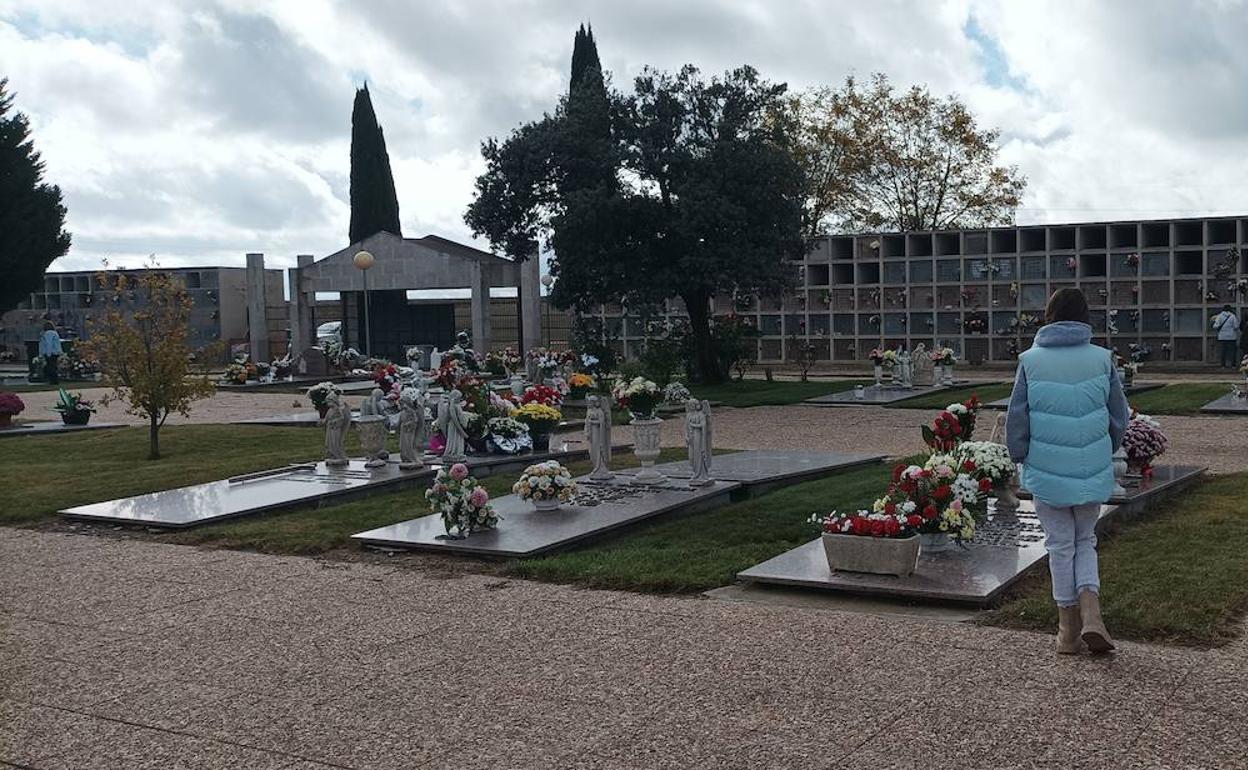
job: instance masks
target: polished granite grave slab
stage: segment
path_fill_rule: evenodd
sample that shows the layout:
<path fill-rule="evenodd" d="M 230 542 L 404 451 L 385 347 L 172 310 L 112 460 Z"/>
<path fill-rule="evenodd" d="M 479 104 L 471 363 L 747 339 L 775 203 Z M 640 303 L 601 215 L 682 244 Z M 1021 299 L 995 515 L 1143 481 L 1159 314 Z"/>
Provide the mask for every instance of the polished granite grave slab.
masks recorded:
<path fill-rule="evenodd" d="M 1210 414 L 1239 415 L 1248 415 L 1248 398 L 1241 398 L 1232 393 L 1228 393 L 1202 406 L 1200 412 Z"/>
<path fill-rule="evenodd" d="M 718 480 L 739 482 L 750 495 L 754 496 L 780 485 L 787 485 L 824 477 L 848 468 L 882 461 L 886 455 L 826 452 L 772 450 L 747 450 L 728 454 L 714 455 L 711 476 Z M 687 460 L 657 464 L 655 468 L 670 478 L 688 479 L 693 473 Z M 622 474 L 635 474 L 639 469 L 627 469 Z"/>
<path fill-rule="evenodd" d="M 620 476 L 610 483 L 590 482 L 585 476 L 576 479 L 581 491 L 571 503 L 554 512 L 537 512 L 530 503 L 513 494 L 492 501 L 501 518 L 497 529 L 472 534 L 462 539 L 449 539 L 440 516 L 434 514 L 352 535 L 352 539 L 367 546 L 395 549 L 408 549 L 496 557 L 525 557 L 551 552 L 664 514 L 695 512 L 726 504 L 738 483 L 719 481 L 708 487 L 691 488 L 680 482 L 670 482 L 653 488 L 633 484 L 629 476 Z"/>
<path fill-rule="evenodd" d="M 1138 382 L 1124 388 L 1125 395 L 1129 397 L 1145 392 L 1158 389 L 1163 387 L 1167 384 L 1163 382 Z M 990 409 L 1008 409 L 1010 397 L 1004 398 L 985 403 L 983 406 Z"/>
<path fill-rule="evenodd" d="M 1152 477 L 1148 479 L 1127 477 L 1122 484 L 1126 494 L 1112 496 L 1108 503 L 1126 508 L 1131 512 L 1135 512 L 1151 505 L 1154 500 L 1182 489 L 1198 480 L 1207 470 L 1206 466 L 1162 464 L 1154 467 Z M 1023 499 L 1029 499 L 1031 495 L 1026 489 L 1019 489 L 1018 496 Z"/>
<path fill-rule="evenodd" d="M 231 518 L 308 505 L 324 507 L 371 494 L 426 487 L 441 459 L 431 455 L 425 457 L 426 467 L 413 470 L 399 470 L 396 455 L 384 466 L 372 469 L 364 468 L 364 459 L 352 460 L 347 468 L 329 468 L 322 462 L 294 465 L 213 482 L 65 509 L 59 512 L 67 518 L 175 529 L 181 529 Z M 481 477 L 496 473 L 517 472 L 532 463 L 550 459 L 568 461 L 584 458 L 588 451 L 564 446 L 551 452 L 469 457 L 468 462 L 474 475 Z"/>
<path fill-rule="evenodd" d="M 814 540 L 739 573 L 738 578 L 750 582 L 795 586 L 832 591 L 909 600 L 924 600 L 986 606 L 1045 559 L 1043 533 L 1030 502 L 1025 500 L 1016 514 L 994 514 L 979 529 L 973 542 L 938 553 L 921 552 L 916 573 L 904 578 L 887 575 L 833 571 L 829 568 L 821 539 Z M 1111 506 L 1103 506 L 1102 520 L 1116 510 Z"/>
<path fill-rule="evenodd" d="M 298 412 L 287 414 L 245 419 L 234 421 L 230 424 L 276 427 L 322 427 L 319 422 L 319 415 L 315 412 Z M 572 420 L 563 420 L 558 424 L 557 432 L 583 429 L 584 420 L 574 419 Z M 359 412 L 355 409 L 353 416 L 358 416 Z"/>
<path fill-rule="evenodd" d="M 45 422 L 18 423 L 6 428 L 0 429 L 0 438 L 24 435 L 51 435 L 96 430 L 123 428 L 128 426 L 121 423 L 97 422 L 82 426 L 72 426 L 66 425 L 61 421 L 49 421 Z"/>
<path fill-rule="evenodd" d="M 887 385 L 879 386 L 871 385 L 864 387 L 864 399 L 856 399 L 854 389 L 803 400 L 804 404 L 823 406 L 837 406 L 886 405 L 929 394 L 962 386 L 957 382 L 953 385 L 916 385 L 909 389 L 894 387 Z"/>

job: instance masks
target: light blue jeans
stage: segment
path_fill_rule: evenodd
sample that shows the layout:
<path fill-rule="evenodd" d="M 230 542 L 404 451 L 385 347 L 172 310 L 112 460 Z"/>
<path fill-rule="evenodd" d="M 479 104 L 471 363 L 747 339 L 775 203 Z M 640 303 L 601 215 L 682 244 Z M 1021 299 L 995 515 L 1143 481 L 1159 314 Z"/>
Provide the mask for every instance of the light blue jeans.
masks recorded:
<path fill-rule="evenodd" d="M 1052 506 L 1035 499 L 1035 510 L 1045 533 L 1045 547 L 1048 554 L 1054 600 L 1059 607 L 1077 606 L 1080 591 L 1086 589 L 1099 593 L 1099 577 L 1095 527 L 1099 517 L 1101 505 L 1096 503 L 1072 506 Z"/>

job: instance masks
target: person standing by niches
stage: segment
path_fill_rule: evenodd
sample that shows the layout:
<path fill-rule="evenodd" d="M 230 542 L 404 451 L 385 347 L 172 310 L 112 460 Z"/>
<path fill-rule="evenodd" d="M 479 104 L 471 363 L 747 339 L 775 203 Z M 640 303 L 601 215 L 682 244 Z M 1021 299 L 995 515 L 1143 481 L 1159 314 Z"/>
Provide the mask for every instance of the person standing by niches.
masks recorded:
<path fill-rule="evenodd" d="M 1238 364 L 1237 351 L 1240 332 L 1240 321 L 1230 305 L 1226 304 L 1218 314 L 1214 316 L 1211 322 L 1213 328 L 1216 332 L 1220 350 L 1221 366 L 1225 368 L 1236 368 Z"/>
<path fill-rule="evenodd" d="M 49 321 L 44 321 L 44 329 L 39 340 L 39 355 L 44 358 L 45 368 L 45 377 L 49 383 L 59 384 L 59 359 L 62 354 L 62 343 L 53 323 Z"/>
<path fill-rule="evenodd" d="M 1102 504 L 1110 498 L 1115 484 L 1112 455 L 1121 446 L 1129 416 L 1128 405 L 1110 351 L 1091 344 L 1090 314 L 1085 296 L 1076 288 L 1062 288 L 1052 294 L 1045 311 L 1045 325 L 1038 330 L 1033 347 L 1021 355 L 1007 415 L 1007 445 L 1012 459 L 1023 466 L 1022 485 L 1032 493 L 1036 512 L 1044 531 L 1054 598 L 1059 613 L 1058 654 L 1105 653 L 1115 648 L 1102 619 L 1099 598 L 1100 585 L 1095 530 Z"/>

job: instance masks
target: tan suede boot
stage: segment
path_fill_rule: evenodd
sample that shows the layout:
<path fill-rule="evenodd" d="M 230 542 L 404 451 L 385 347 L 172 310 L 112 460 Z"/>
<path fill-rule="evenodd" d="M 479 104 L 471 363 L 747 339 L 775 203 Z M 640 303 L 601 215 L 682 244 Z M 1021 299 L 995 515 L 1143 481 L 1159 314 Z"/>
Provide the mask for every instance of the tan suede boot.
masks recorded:
<path fill-rule="evenodd" d="M 1081 592 L 1079 597 L 1082 628 L 1081 637 L 1092 653 L 1105 653 L 1115 649 L 1114 643 L 1103 622 L 1100 611 L 1099 596 L 1096 592 L 1086 589 Z"/>
<path fill-rule="evenodd" d="M 1056 648 L 1058 654 L 1069 655 L 1077 655 L 1085 652 L 1089 649 L 1080 636 L 1082 626 L 1079 606 L 1058 607 L 1059 619 L 1059 625 Z"/>

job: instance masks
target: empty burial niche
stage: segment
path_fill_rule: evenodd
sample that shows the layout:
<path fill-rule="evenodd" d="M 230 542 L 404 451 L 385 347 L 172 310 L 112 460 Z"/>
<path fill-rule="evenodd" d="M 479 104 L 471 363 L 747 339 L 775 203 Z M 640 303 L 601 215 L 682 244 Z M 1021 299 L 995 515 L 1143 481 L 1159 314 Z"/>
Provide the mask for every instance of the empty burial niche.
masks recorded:
<path fill-rule="evenodd" d="M 923 233 L 921 234 L 911 234 L 907 236 L 908 252 L 910 256 L 932 256 L 933 252 L 932 237 L 930 233 Z"/>
<path fill-rule="evenodd" d="M 861 263 L 857 265 L 857 283 L 861 285 L 866 284 L 876 284 L 880 283 L 880 265 L 877 263 Z"/>
<path fill-rule="evenodd" d="M 1106 228 L 1101 225 L 1095 225 L 1093 226 L 1082 226 L 1078 228 L 1079 249 L 1083 250 L 1093 250 L 1104 249 L 1106 246 Z"/>
<path fill-rule="evenodd" d="M 1198 221 L 1195 222 L 1189 221 L 1183 222 L 1176 222 L 1174 226 L 1175 242 L 1175 246 L 1199 246 L 1203 245 L 1202 223 Z"/>
<path fill-rule="evenodd" d="M 1180 251 L 1175 253 L 1175 258 L 1176 274 L 1183 275 L 1198 275 L 1203 274 L 1204 270 L 1203 265 L 1203 252 L 1199 251 Z"/>
<path fill-rule="evenodd" d="M 1102 277 L 1107 275 L 1107 258 L 1105 254 L 1086 254 L 1081 256 L 1079 264 L 1081 275 L 1085 277 Z"/>
<path fill-rule="evenodd" d="M 829 284 L 829 265 L 825 264 L 812 264 L 807 266 L 807 284 L 815 286 L 825 286 Z"/>
<path fill-rule="evenodd" d="M 840 260 L 852 260 L 854 252 L 854 239 L 851 237 L 833 237 L 830 242 L 831 255 L 833 259 Z"/>
<path fill-rule="evenodd" d="M 1170 246 L 1170 227 L 1169 223 L 1143 223 L 1142 228 L 1142 246 L 1145 248 L 1166 248 Z"/>
<path fill-rule="evenodd" d="M 1135 224 L 1117 224 L 1110 226 L 1110 243 L 1113 248 L 1133 248 L 1137 246 L 1137 228 Z"/>
<path fill-rule="evenodd" d="M 1051 227 L 1048 232 L 1049 238 L 1049 250 L 1073 250 L 1075 247 L 1075 227 Z"/>
<path fill-rule="evenodd" d="M 964 247 L 964 253 L 968 255 L 973 255 L 988 254 L 988 232 L 969 232 L 965 234 Z"/>
<path fill-rule="evenodd" d="M 887 235 L 882 237 L 882 249 L 884 257 L 901 257 L 905 256 L 905 238 L 901 235 Z"/>
<path fill-rule="evenodd" d="M 831 276 L 834 284 L 841 285 L 849 285 L 854 283 L 854 264 L 833 264 L 831 267 Z"/>
<path fill-rule="evenodd" d="M 1020 250 L 1026 252 L 1037 252 L 1046 250 L 1046 232 L 1044 228 L 1022 229 L 1019 234 L 1020 238 Z"/>
<path fill-rule="evenodd" d="M 1018 241 L 1016 231 L 1012 230 L 1002 230 L 990 232 L 990 249 L 993 254 L 1013 254 L 1017 252 Z"/>
<path fill-rule="evenodd" d="M 952 255 L 959 255 L 961 249 L 959 233 L 937 233 L 934 237 L 936 254 L 941 256 Z"/>
<path fill-rule="evenodd" d="M 1211 220 L 1206 223 L 1207 229 L 1207 244 L 1230 244 L 1236 242 L 1236 224 L 1235 220 Z"/>

